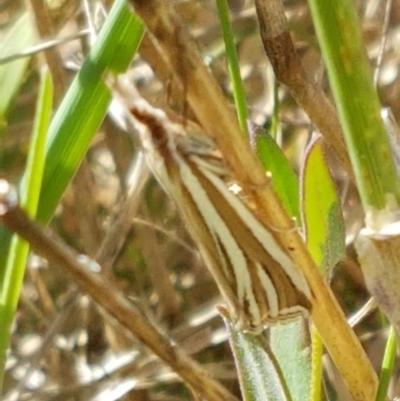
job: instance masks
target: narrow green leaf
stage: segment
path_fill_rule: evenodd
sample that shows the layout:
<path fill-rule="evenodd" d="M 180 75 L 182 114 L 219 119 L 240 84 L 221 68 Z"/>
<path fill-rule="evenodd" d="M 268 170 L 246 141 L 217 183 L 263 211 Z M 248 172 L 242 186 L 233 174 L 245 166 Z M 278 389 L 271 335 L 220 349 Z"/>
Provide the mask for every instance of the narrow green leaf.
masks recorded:
<path fill-rule="evenodd" d="M 37 218 L 43 223 L 47 222 L 53 213 L 66 187 L 77 170 L 88 148 L 93 137 L 104 118 L 111 98 L 110 92 L 104 81 L 107 72 L 119 73 L 126 70 L 141 41 L 143 34 L 143 26 L 141 22 L 123 0 L 117 0 L 111 10 L 95 44 L 91 50 L 81 69 L 72 83 L 50 126 L 46 157 L 46 165 Z"/>
<path fill-rule="evenodd" d="M 379 385 L 376 397 L 376 401 L 385 401 L 387 398 L 388 390 L 390 385 L 393 372 L 394 371 L 397 354 L 397 340 L 395 331 L 392 326 L 390 329 L 389 335 L 386 346 L 379 379 Z"/>
<path fill-rule="evenodd" d="M 21 206 L 30 216 L 34 217 L 36 213 L 39 197 L 44 167 L 45 144 L 48 127 L 52 110 L 53 92 L 53 86 L 50 74 L 47 71 L 42 74 L 41 84 L 39 92 L 36 111 L 32 138 L 28 156 L 25 179 L 20 188 L 20 202 Z M 22 285 L 29 248 L 28 243 L 21 239 L 17 235 L 13 235 L 6 262 L 5 268 L 1 275 L 0 288 L 0 337 L 0 395 L 1 393 L 1 385 L 3 378 L 6 359 L 6 355 L 10 340 L 11 326 L 18 302 Z"/>
<path fill-rule="evenodd" d="M 227 0 L 216 0 L 220 22 L 222 30 L 225 46 L 231 82 L 233 86 L 233 90 L 237 113 L 240 126 L 244 134 L 248 135 L 248 112 L 245 94 L 240 73 L 240 66 L 238 60 L 234 35 L 232 26 L 230 21 Z"/>
<path fill-rule="evenodd" d="M 392 194 L 399 204 L 400 198 L 400 183 L 392 157 L 392 152 L 381 116 L 381 104 L 372 80 L 372 76 L 362 37 L 361 25 L 357 17 L 354 2 L 350 0 L 309 0 L 310 7 L 321 50 L 327 69 L 329 79 L 338 110 L 356 179 L 362 202 L 366 212 L 372 212 L 384 209 L 387 204 L 387 195 Z"/>

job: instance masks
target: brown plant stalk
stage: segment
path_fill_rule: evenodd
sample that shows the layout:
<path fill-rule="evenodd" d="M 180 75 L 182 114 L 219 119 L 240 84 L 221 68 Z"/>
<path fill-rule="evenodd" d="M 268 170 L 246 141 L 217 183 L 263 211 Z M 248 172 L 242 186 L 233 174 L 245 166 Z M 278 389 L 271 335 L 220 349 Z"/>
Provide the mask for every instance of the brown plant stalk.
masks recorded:
<path fill-rule="evenodd" d="M 298 104 L 308 115 L 310 119 L 320 131 L 324 138 L 326 143 L 333 152 L 349 176 L 353 176 L 351 165 L 338 116 L 333 105 L 323 91 L 307 73 L 298 56 L 288 28 L 283 5 L 281 0 L 255 0 L 260 28 L 260 33 L 265 50 L 272 65 L 275 74 L 278 80 L 288 87 L 291 94 Z"/>

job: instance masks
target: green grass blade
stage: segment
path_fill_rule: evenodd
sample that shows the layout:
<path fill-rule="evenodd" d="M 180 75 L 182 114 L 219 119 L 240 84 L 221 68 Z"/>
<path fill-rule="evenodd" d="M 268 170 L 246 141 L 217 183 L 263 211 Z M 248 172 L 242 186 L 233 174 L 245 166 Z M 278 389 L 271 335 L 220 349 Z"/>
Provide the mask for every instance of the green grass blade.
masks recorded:
<path fill-rule="evenodd" d="M 28 158 L 26 170 L 25 179 L 20 188 L 20 202 L 21 206 L 30 216 L 34 217 L 36 213 L 39 198 L 44 166 L 46 137 L 52 111 L 53 91 L 53 86 L 50 74 L 46 71 L 42 76 L 38 98 L 33 133 Z M 6 359 L 6 353 L 9 345 L 12 321 L 16 310 L 22 285 L 29 248 L 28 243 L 21 239 L 16 235 L 13 234 L 4 272 L 1 277 L 0 306 L 0 354 L 0 394 Z"/>
<path fill-rule="evenodd" d="M 244 133 L 248 136 L 248 128 L 247 123 L 249 119 L 246 99 L 240 72 L 240 68 L 237 55 L 235 40 L 231 23 L 230 22 L 227 0 L 216 0 L 225 46 L 231 80 L 233 87 L 234 98 L 240 127 Z"/>
<path fill-rule="evenodd" d="M 331 86 L 339 113 L 357 182 L 358 187 L 366 213 L 373 208 L 380 210 L 386 206 L 387 194 L 393 194 L 398 203 L 400 199 L 400 186 L 393 161 L 390 156 L 392 153 L 380 112 L 381 107 L 379 99 L 373 84 L 372 77 L 362 39 L 360 24 L 357 17 L 354 4 L 351 0 L 309 0 L 313 18 L 323 57 L 325 61 Z"/>
<path fill-rule="evenodd" d="M 46 165 L 42 192 L 37 216 L 39 221 L 46 223 L 52 215 L 66 187 L 77 170 L 88 148 L 93 137 L 104 118 L 111 96 L 110 92 L 104 81 L 107 72 L 121 73 L 126 70 L 141 41 L 143 33 L 143 26 L 141 22 L 123 0 L 117 0 L 114 5 L 88 57 L 71 85 L 50 126 L 48 143 L 46 155 Z"/>

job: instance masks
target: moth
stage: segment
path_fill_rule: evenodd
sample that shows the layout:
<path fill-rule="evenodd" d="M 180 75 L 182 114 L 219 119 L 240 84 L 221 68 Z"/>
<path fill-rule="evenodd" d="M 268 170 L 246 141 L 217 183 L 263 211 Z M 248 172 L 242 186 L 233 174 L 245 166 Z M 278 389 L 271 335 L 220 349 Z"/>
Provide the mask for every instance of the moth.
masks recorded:
<path fill-rule="evenodd" d="M 310 308 L 310 290 L 304 277 L 287 252 L 278 242 L 274 236 L 274 232 L 260 221 L 255 212 L 245 200 L 230 190 L 229 183 L 232 183 L 232 174 L 221 152 L 216 146 L 213 140 L 199 130 L 168 115 L 164 111 L 155 108 L 137 94 L 127 94 L 124 87 L 114 83 L 112 86 L 127 105 L 129 112 L 139 125 L 141 145 L 151 169 L 157 179 L 175 202 L 182 215 L 184 221 L 219 289 L 225 301 L 230 318 L 239 330 L 259 334 L 266 326 L 292 320 L 298 316 L 307 316 Z"/>

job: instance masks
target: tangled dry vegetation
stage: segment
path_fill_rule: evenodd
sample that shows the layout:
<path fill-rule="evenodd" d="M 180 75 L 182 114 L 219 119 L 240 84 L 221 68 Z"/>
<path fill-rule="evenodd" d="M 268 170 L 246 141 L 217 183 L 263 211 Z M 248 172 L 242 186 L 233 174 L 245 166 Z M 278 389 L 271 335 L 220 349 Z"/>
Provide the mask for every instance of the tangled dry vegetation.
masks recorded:
<path fill-rule="evenodd" d="M 240 397 L 234 363 L 223 324 L 215 307 L 220 301 L 217 289 L 187 233 L 176 208 L 169 200 L 155 180 L 142 171 L 143 189 L 131 194 L 126 177 L 137 162 L 138 151 L 131 137 L 106 118 L 85 159 L 67 191 L 51 223 L 51 228 L 78 252 L 103 261 L 104 273 L 138 310 L 185 351 L 203 364 L 211 374 Z M 14 326 L 4 386 L 4 400 L 174 400 L 191 398 L 190 390 L 162 363 L 99 308 L 55 267 L 32 255 L 29 260 L 24 286 Z M 284 86 L 277 83 L 260 39 L 253 1 L 231 0 L 230 6 L 242 74 L 252 122 L 269 127 L 276 97 L 279 101 L 280 130 L 278 139 L 295 169 L 299 168 L 304 148 L 314 129 L 307 116 L 298 106 Z M 56 102 L 60 100 L 89 46 L 83 1 L 53 1 L 47 11 L 38 6 L 41 1 L 2 0 L 0 7 L 1 25 L 5 34 L 24 12 L 39 32 L 36 44 L 46 45 L 50 39 L 75 38 L 49 47 L 48 52 L 53 62 Z M 355 0 L 362 25 L 365 43 L 372 68 L 376 73 L 382 104 L 391 108 L 395 118 L 400 119 L 399 61 L 400 1 L 394 0 L 389 15 L 385 2 Z M 33 118 L 38 81 L 38 70 L 43 61 L 42 52 L 33 53 L 25 78 L 1 129 L 1 175 L 17 184 L 23 170 Z M 350 182 L 332 157 L 331 168 L 342 199 L 347 228 L 347 257 L 331 272 L 331 286 L 348 317 L 359 310 L 369 299 L 352 245 L 352 238 L 364 222 L 357 194 Z M 199 44 L 203 55 L 228 98 L 232 97 L 215 3 L 211 0 L 179 0 L 171 2 Z M 285 0 L 284 4 L 296 50 L 308 73 L 329 93 L 329 88 L 306 0 Z M 161 80 L 154 75 L 157 60 L 145 45 L 132 63 L 130 75 L 144 96 L 159 108 L 171 108 L 187 116 L 191 114 L 180 96 L 174 96 L 168 75 Z M 355 328 L 374 365 L 378 369 L 386 335 L 379 312 L 373 311 Z M 91 12 L 100 25 L 112 1 L 106 0 L 101 5 L 91 1 Z M 327 380 L 341 391 L 335 375 L 326 359 Z M 399 394 L 398 381 L 393 380 L 393 394 Z M 110 241 L 109 232 L 113 227 L 113 236 Z"/>

